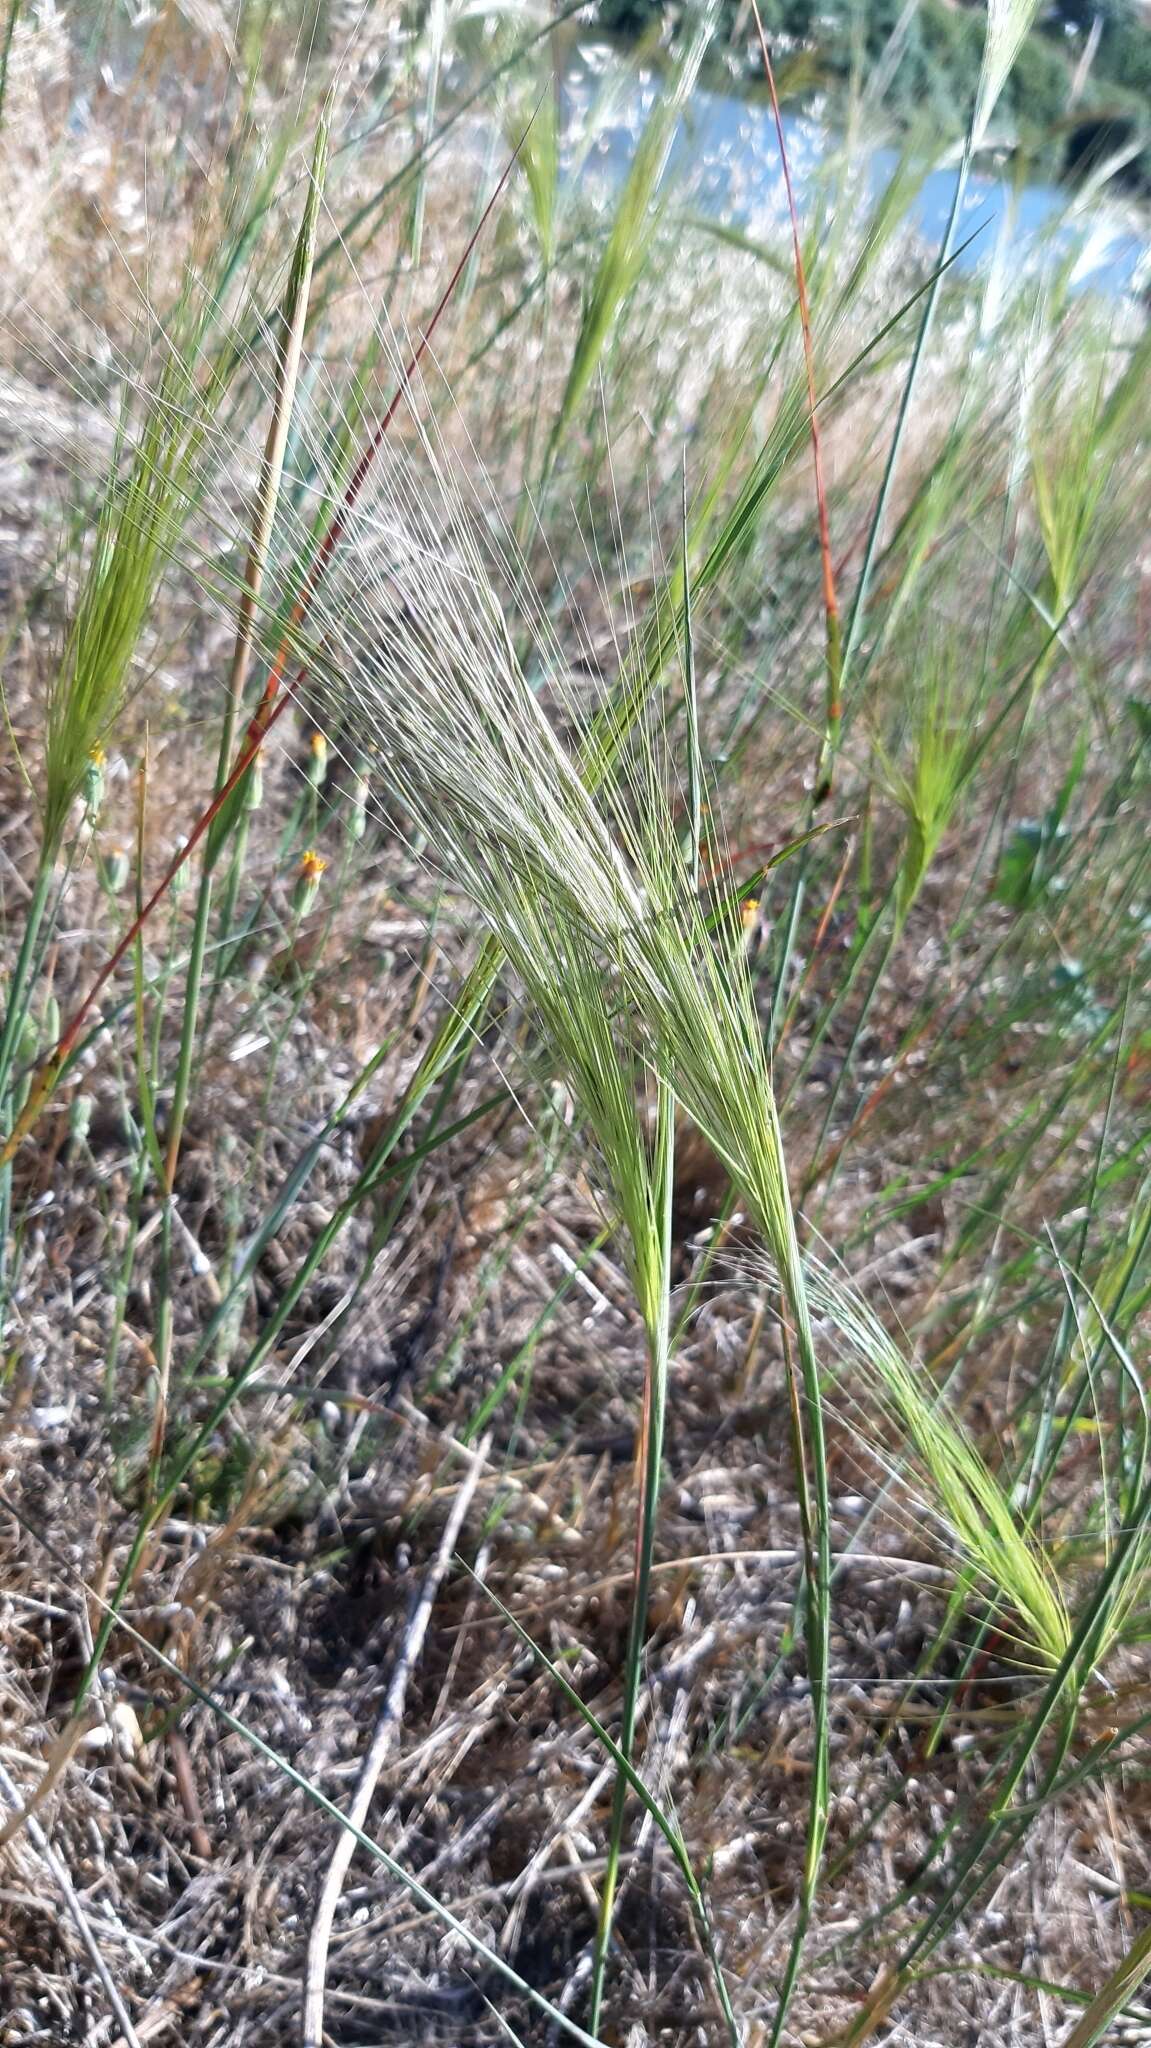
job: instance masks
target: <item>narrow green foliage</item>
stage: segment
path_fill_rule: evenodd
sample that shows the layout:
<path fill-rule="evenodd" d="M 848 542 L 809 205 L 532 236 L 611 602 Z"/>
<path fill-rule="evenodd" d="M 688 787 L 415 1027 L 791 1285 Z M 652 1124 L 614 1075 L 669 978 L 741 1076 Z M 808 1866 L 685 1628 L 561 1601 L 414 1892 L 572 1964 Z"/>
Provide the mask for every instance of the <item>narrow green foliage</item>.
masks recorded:
<path fill-rule="evenodd" d="M 408 237 L 409 254 L 414 265 L 420 262 L 426 209 L 428 152 L 434 133 L 448 25 L 448 0 L 425 0 L 423 36 L 426 77 L 423 114 L 423 140 L 418 155 Z"/>
<path fill-rule="evenodd" d="M 652 1201 L 648 1235 L 642 1258 L 633 1254 L 639 1304 L 644 1318 L 648 1356 L 638 1462 L 642 1490 L 632 1611 L 624 1673 L 624 1694 L 619 1751 L 630 1758 L 634 1742 L 647 1631 L 648 1606 L 657 1530 L 670 1359 L 671 1214 L 675 1145 L 675 1100 L 665 1083 L 656 1090 L 655 1132 L 650 1180 Z M 627 1781 L 621 1773 L 616 1784 L 592 1978 L 589 2025 L 594 2034 L 599 2031 L 626 1810 Z"/>
<path fill-rule="evenodd" d="M 693 23 L 689 40 L 670 81 L 652 108 L 620 193 L 608 237 L 586 297 L 565 386 L 548 445 L 544 472 L 548 475 L 576 417 L 626 303 L 644 268 L 654 229 L 653 206 L 671 155 L 676 131 L 715 31 L 719 11 L 718 0 L 706 0 Z"/>
<path fill-rule="evenodd" d="M 703 829 L 703 774 L 692 609 L 691 569 L 688 533 L 687 469 L 685 456 L 682 480 L 681 549 L 683 595 L 682 608 L 683 674 L 686 729 L 688 794 L 688 824 L 687 873 L 692 886 L 699 889 Z"/>
<path fill-rule="evenodd" d="M 144 396 L 144 421 L 133 443 L 131 409 L 126 409 L 80 595 L 61 661 L 49 692 L 45 722 L 43 835 L 46 858 L 57 858 L 73 804 L 82 791 L 92 756 L 105 742 L 139 676 L 136 666 L 156 589 L 192 508 L 197 490 L 196 466 L 218 393 L 213 380 L 198 377 L 207 315 L 198 310 L 191 285 L 165 335 L 162 372 L 155 389 Z"/>
<path fill-rule="evenodd" d="M 329 148 L 330 108 L 325 106 L 318 124 L 302 216 L 295 241 L 282 308 L 272 336 L 275 353 L 271 409 L 254 510 L 253 526 L 237 614 L 237 629 L 217 771 L 218 784 L 223 780 L 231 756 L 234 733 L 251 660 L 257 616 L 280 495 L 309 310 L 312 276 Z"/>
<path fill-rule="evenodd" d="M 1151 1927 L 1147 1927 L 1136 1939 L 1062 2044 L 1062 2048 L 1093 2048 L 1102 2040 L 1112 2023 L 1121 2016 L 1127 2003 L 1133 1998 L 1151 1971 Z"/>

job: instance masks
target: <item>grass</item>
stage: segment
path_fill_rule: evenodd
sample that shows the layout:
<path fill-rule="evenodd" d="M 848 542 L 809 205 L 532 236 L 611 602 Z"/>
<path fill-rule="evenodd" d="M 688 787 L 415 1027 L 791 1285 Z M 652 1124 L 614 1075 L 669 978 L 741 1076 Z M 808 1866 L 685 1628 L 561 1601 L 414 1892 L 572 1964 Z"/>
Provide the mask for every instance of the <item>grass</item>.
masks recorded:
<path fill-rule="evenodd" d="M 6 593 L 1 1476 L 11 1748 L 0 1911 L 21 2041 L 90 2026 L 112 1971 L 124 2039 L 272 2043 L 299 2031 L 312 1915 L 384 1690 L 404 1707 L 307 2004 L 328 2038 L 723 2041 L 1101 2040 L 1141 2019 L 1151 1477 L 1145 1386 L 1151 1188 L 1147 1147 L 1147 325 L 1136 308 L 1072 289 L 1066 265 L 958 267 L 964 192 L 1031 17 L 997 2 L 943 246 L 919 250 L 902 224 L 912 157 L 877 195 L 859 191 L 857 137 L 744 230 L 709 220 L 675 142 L 715 29 L 715 9 L 689 10 L 617 183 L 588 176 L 633 61 L 613 56 L 577 137 L 561 87 L 577 26 L 434 6 L 406 28 L 261 8 L 236 26 L 94 21 L 77 40 L 19 10 L 5 33 L 2 149 L 16 164 L 40 122 L 60 140 L 3 331 L 24 497 Z M 71 164 L 47 59 L 73 92 L 112 76 L 82 114 L 108 168 L 93 196 Z M 858 120 L 882 127 L 882 76 L 863 85 Z M 44 1889 L 65 1866 L 64 1924 Z"/>

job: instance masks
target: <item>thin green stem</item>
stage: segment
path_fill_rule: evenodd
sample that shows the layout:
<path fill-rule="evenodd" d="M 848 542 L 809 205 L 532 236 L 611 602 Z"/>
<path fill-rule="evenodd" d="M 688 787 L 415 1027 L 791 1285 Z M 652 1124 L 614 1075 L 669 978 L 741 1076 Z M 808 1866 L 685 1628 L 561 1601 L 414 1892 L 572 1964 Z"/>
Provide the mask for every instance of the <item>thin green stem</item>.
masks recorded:
<path fill-rule="evenodd" d="M 0 1126 L 8 1123 L 12 1106 L 12 1068 L 27 1018 L 29 997 L 37 972 L 40 936 L 53 887 L 54 861 L 43 850 L 26 912 L 19 950 L 7 988 L 3 1027 L 0 1031 Z M 9 1228 L 11 1205 L 12 1165 L 8 1160 L 0 1168 L 0 1329 L 5 1319 Z"/>
<path fill-rule="evenodd" d="M 652 1180 L 656 1201 L 646 1286 L 642 1290 L 648 1353 L 639 1454 L 643 1495 L 637 1537 L 632 1608 L 625 1665 L 619 1749 L 625 1759 L 632 1761 L 648 1629 L 648 1607 L 658 1519 L 670 1351 L 671 1197 L 674 1177 L 675 1101 L 668 1087 L 660 1085 L 657 1106 L 657 1127 Z M 620 1772 L 614 1790 L 606 1866 L 600 1903 L 589 2008 L 589 2027 L 594 2036 L 599 2031 L 619 1874 L 628 1792 L 627 1778 Z"/>

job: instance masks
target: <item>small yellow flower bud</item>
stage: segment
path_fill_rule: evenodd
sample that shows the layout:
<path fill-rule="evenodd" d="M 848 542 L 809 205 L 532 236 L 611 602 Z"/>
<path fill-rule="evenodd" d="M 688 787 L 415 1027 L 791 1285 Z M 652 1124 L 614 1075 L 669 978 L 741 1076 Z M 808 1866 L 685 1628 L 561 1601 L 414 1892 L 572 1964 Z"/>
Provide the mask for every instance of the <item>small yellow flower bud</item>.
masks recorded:
<path fill-rule="evenodd" d="M 103 877 L 106 887 L 113 893 L 118 893 L 126 886 L 130 872 L 130 863 L 128 854 L 123 848 L 115 847 L 103 860 Z"/>
<path fill-rule="evenodd" d="M 324 734 L 316 729 L 310 736 L 310 757 L 307 770 L 307 778 L 314 788 L 319 788 L 324 780 L 328 762 L 328 743 Z"/>
<path fill-rule="evenodd" d="M 95 825 L 102 807 L 106 790 L 106 755 L 102 746 L 97 743 L 90 752 L 83 782 L 83 797 L 86 822 L 90 828 Z"/>
<path fill-rule="evenodd" d="M 319 887 L 320 879 L 327 865 L 326 861 L 311 848 L 304 852 L 298 868 L 292 896 L 292 909 L 299 918 L 306 915 L 314 904 Z"/>

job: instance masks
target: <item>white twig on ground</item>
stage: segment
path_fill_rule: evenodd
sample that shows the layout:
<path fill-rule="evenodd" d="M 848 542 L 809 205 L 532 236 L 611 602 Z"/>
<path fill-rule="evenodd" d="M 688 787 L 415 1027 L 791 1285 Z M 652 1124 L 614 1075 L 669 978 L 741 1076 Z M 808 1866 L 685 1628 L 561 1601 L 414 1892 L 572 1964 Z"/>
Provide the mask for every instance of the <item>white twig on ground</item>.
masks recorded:
<path fill-rule="evenodd" d="M 386 1692 L 348 1812 L 349 1829 L 340 1832 L 323 1884 L 312 1925 L 305 1968 L 302 2037 L 303 2048 L 322 2048 L 326 1970 L 334 1914 L 357 1843 L 352 1828 L 362 1831 L 383 1766 L 397 1739 L 402 1723 L 408 1682 L 421 1654 L 435 1599 L 451 1558 L 485 1463 L 490 1439 L 485 1437 L 471 1457 L 470 1467 L 458 1491 L 434 1557 L 427 1570 L 400 1643 Z"/>
<path fill-rule="evenodd" d="M 121 2032 L 121 2039 L 127 2048 L 140 2048 L 139 2037 L 103 1955 L 67 1868 L 59 1854 L 53 1849 L 42 1827 L 32 1813 L 24 1811 L 23 1830 L 36 1853 L 46 1866 L 76 1927 Z M 18 1788 L 0 1763 L 0 1791 L 11 1808 L 20 1809 L 24 1806 Z"/>

